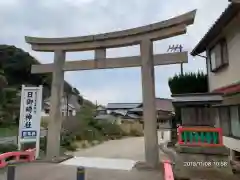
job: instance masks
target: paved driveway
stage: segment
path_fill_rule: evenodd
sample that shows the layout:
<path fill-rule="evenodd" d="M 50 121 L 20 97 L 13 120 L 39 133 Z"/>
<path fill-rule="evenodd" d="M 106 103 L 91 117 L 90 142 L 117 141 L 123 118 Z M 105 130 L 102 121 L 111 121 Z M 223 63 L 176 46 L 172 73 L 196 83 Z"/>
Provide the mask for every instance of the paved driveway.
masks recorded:
<path fill-rule="evenodd" d="M 144 161 L 144 137 L 135 137 L 133 138 L 127 138 L 120 140 L 116 140 L 105 142 L 97 146 L 75 152 L 74 155 L 78 157 L 74 159 L 66 161 L 60 164 L 45 164 L 41 163 L 37 164 L 36 163 L 17 166 L 16 180 L 57 180 L 76 179 L 76 167 L 80 164 L 85 163 L 86 167 L 87 180 L 103 179 L 106 180 L 143 180 L 151 178 L 153 180 L 162 180 L 162 173 L 159 171 L 139 171 L 135 169 L 131 170 L 137 161 Z M 0 176 L 0 180 L 4 180 L 4 176 Z"/>
<path fill-rule="evenodd" d="M 72 154 L 76 157 L 62 163 L 65 165 L 80 166 L 103 169 L 131 170 L 137 162 L 141 161 L 141 162 L 145 161 L 144 141 L 144 137 L 131 137 L 118 140 L 113 140 L 105 142 L 104 143 L 87 149 L 83 149 L 78 151 Z M 160 160 L 165 156 L 160 150 Z M 159 142 L 162 141 L 159 137 Z"/>
<path fill-rule="evenodd" d="M 102 144 L 86 149 L 84 149 L 74 153 L 75 156 L 80 157 L 95 157 L 112 158 L 116 158 L 129 159 L 139 161 L 143 161 L 145 160 L 144 143 L 144 137 L 129 137 L 131 138 L 127 138 L 119 140 L 113 140 L 105 142 Z M 159 134 L 159 141 L 163 142 L 162 141 Z M 161 151 L 160 154 L 162 155 Z"/>

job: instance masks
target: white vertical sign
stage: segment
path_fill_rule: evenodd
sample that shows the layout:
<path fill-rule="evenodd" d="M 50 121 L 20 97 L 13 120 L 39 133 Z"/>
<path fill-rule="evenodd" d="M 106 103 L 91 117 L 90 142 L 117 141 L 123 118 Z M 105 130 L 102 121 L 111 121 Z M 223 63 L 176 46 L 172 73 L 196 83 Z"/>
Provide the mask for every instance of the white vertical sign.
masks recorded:
<path fill-rule="evenodd" d="M 35 142 L 36 144 L 36 159 L 39 155 L 40 141 L 40 130 L 42 102 L 42 86 L 36 87 L 27 87 L 23 85 L 22 84 L 21 102 L 20 115 L 19 127 L 18 146 L 20 151 L 21 149 L 21 144 L 31 142 Z"/>

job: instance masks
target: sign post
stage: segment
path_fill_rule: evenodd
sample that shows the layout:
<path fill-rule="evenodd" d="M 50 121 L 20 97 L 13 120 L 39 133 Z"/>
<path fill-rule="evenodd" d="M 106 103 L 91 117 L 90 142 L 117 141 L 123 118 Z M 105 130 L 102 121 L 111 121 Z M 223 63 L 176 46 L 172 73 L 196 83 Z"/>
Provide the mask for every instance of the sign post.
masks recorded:
<path fill-rule="evenodd" d="M 22 144 L 27 143 L 35 143 L 36 145 L 36 153 L 35 157 L 38 158 L 39 154 L 40 146 L 40 129 L 42 102 L 42 86 L 36 87 L 27 87 L 23 85 L 22 84 L 21 100 L 20 117 L 19 126 L 18 145 L 18 149 L 21 150 Z"/>

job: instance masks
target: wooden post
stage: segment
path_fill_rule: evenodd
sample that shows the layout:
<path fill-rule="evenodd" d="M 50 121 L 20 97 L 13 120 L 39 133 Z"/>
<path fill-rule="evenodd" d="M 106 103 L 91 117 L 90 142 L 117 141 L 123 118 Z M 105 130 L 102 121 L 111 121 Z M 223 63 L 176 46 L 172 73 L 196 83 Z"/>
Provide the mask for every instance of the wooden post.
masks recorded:
<path fill-rule="evenodd" d="M 55 67 L 52 76 L 51 101 L 50 99 L 50 119 L 48 127 L 47 148 L 47 159 L 51 159 L 60 155 L 60 135 L 62 123 L 61 105 L 61 101 L 63 93 L 64 79 L 64 73 L 63 68 L 65 61 L 65 52 L 63 51 L 58 50 L 54 52 L 54 65 Z"/>
<path fill-rule="evenodd" d="M 155 94 L 155 86 L 153 56 L 153 44 L 151 40 L 147 39 L 141 41 L 140 47 L 141 51 L 141 59 L 142 65 L 141 69 L 142 77 L 142 81 L 143 103 L 143 108 L 144 128 L 145 150 L 145 154 L 146 162 L 150 165 L 154 167 L 157 167 L 159 163 L 159 151 L 158 147 L 157 128 L 157 115 L 156 111 Z"/>

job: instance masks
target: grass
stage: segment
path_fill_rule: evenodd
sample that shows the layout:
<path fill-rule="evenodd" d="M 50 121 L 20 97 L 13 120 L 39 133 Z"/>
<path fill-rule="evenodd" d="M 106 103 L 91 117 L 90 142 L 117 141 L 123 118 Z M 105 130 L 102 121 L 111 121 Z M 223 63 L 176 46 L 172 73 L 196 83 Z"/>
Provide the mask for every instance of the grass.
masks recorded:
<path fill-rule="evenodd" d="M 9 127 L 0 127 L 0 137 L 3 137 L 16 136 L 18 135 L 18 127 L 16 126 L 13 126 Z"/>

